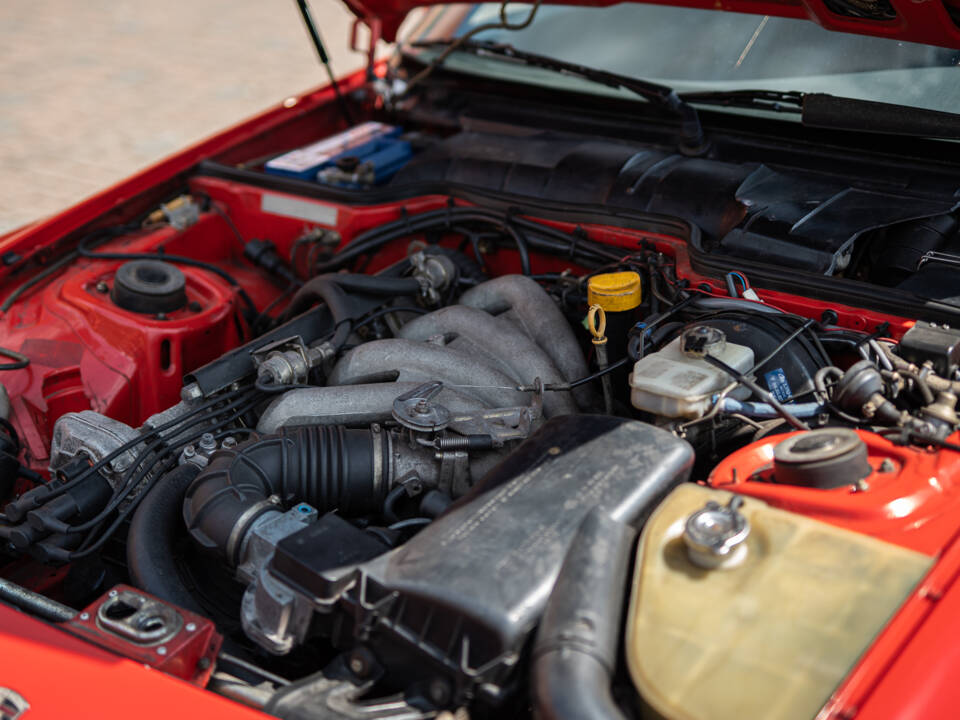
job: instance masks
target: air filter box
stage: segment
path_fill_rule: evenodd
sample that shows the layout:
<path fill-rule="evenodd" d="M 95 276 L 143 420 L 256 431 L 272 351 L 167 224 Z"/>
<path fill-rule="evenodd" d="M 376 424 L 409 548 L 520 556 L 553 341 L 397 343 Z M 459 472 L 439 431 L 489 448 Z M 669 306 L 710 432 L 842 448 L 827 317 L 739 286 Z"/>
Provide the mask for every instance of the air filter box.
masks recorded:
<path fill-rule="evenodd" d="M 614 417 L 581 415 L 554 417 L 488 474 L 477 488 L 403 546 L 359 566 L 357 581 L 339 600 L 355 623 L 354 630 L 388 669 L 387 677 L 402 687 L 420 680 L 446 684 L 454 701 L 474 697 L 495 706 L 509 696 L 528 639 L 539 620 L 571 540 L 588 511 L 597 506 L 619 521 L 638 526 L 668 491 L 688 477 L 693 459 L 691 446 L 671 434 L 641 422 Z"/>

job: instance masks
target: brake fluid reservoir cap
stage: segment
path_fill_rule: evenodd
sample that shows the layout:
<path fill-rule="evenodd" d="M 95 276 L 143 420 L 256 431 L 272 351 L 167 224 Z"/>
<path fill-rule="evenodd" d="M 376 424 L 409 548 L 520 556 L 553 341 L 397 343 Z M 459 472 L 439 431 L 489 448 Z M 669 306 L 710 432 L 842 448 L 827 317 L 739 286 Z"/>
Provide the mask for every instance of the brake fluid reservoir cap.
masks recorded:
<path fill-rule="evenodd" d="M 690 561 L 699 567 L 709 569 L 734 567 L 742 563 L 747 553 L 746 541 L 750 533 L 750 525 L 748 519 L 738 511 L 743 503 L 743 498 L 735 495 L 725 507 L 711 500 L 702 508 L 688 517 L 684 527 L 683 538 Z"/>
<path fill-rule="evenodd" d="M 588 305 L 600 305 L 605 312 L 619 312 L 631 310 L 638 306 L 642 299 L 640 274 L 629 271 L 627 272 L 605 273 L 590 277 L 587 284 Z"/>
<path fill-rule="evenodd" d="M 726 345 L 726 336 L 722 330 L 704 325 L 699 325 L 686 329 L 681 336 L 681 350 L 686 357 L 701 358 L 708 354 L 719 355 Z"/>
<path fill-rule="evenodd" d="M 854 430 L 843 428 L 824 428 L 795 434 L 776 445 L 774 449 L 773 475 L 776 483 L 824 489 L 852 485 L 871 474 L 872 469 L 869 463 L 867 446 Z"/>

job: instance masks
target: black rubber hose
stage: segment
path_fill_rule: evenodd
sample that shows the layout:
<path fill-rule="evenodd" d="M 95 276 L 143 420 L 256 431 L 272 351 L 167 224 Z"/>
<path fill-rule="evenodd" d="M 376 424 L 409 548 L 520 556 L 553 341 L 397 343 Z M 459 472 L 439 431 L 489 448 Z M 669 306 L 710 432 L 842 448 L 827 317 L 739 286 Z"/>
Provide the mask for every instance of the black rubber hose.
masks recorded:
<path fill-rule="evenodd" d="M 280 320 L 285 321 L 298 315 L 321 300 L 326 304 L 331 314 L 335 329 L 334 336 L 330 342 L 336 348 L 342 347 L 350 333 L 350 323 L 351 309 L 347 296 L 341 287 L 330 280 L 329 276 L 319 276 L 305 283 L 297 292 L 291 300 Z"/>
<path fill-rule="evenodd" d="M 410 277 L 397 278 L 374 275 L 329 273 L 312 278 L 303 285 L 294 296 L 285 312 L 283 317 L 293 317 L 321 300 L 327 304 L 337 323 L 349 317 L 351 312 L 344 292 L 353 292 L 371 295 L 390 297 L 420 294 L 420 283 L 416 278 Z"/>
<path fill-rule="evenodd" d="M 159 598 L 188 610 L 203 613 L 193 596 L 181 579 L 174 560 L 174 549 L 176 541 L 183 531 L 182 518 L 183 499 L 188 488 L 201 470 L 192 463 L 185 463 L 164 476 L 142 500 L 133 517 L 127 537 L 127 559 L 129 572 L 134 585 Z"/>
<path fill-rule="evenodd" d="M 301 502 L 309 503 L 323 513 L 336 510 L 345 517 L 379 511 L 388 489 L 387 473 L 390 445 L 384 434 L 364 429 L 348 429 L 338 426 L 305 426 L 285 429 L 280 434 L 261 437 L 215 454 L 211 462 L 196 478 L 187 490 L 182 507 L 184 522 L 193 539 L 202 547 L 224 558 L 233 566 L 238 562 L 242 538 L 255 520 L 264 513 Z M 267 499 L 277 495 L 279 507 Z"/>
<path fill-rule="evenodd" d="M 635 533 L 631 527 L 613 520 L 601 510 L 595 509 L 584 519 L 568 551 L 544 613 L 534 646 L 531 688 L 535 716 L 541 720 L 624 720 L 624 715 L 612 698 L 611 683 L 615 671 L 629 567 Z"/>
<path fill-rule="evenodd" d="M 324 276 L 345 290 L 373 295 L 391 297 L 402 295 L 417 295 L 420 291 L 420 283 L 415 277 L 389 277 L 381 275 L 349 274 L 332 274 Z"/>
<path fill-rule="evenodd" d="M 5 578 L 0 578 L 0 602 L 11 605 L 50 621 L 55 622 L 68 622 L 76 616 L 77 611 L 71 608 L 25 588 Z"/>

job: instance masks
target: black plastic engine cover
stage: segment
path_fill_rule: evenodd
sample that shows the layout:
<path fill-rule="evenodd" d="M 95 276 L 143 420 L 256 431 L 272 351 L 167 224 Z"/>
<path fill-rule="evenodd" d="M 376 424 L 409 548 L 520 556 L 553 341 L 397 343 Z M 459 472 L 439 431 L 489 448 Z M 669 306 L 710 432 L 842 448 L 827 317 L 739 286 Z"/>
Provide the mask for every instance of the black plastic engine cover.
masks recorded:
<path fill-rule="evenodd" d="M 467 497 L 401 547 L 360 566 L 358 580 L 341 600 L 355 621 L 355 633 L 375 651 L 392 681 L 400 685 L 436 679 L 449 684 L 453 698 L 477 697 L 494 705 L 509 694 L 514 667 L 520 662 L 528 638 L 538 622 L 572 538 L 588 511 L 597 506 L 618 520 L 638 527 L 667 492 L 688 477 L 693 460 L 693 448 L 668 432 L 640 422 L 611 416 L 577 416 L 554 417 L 490 473 L 471 496 Z"/>

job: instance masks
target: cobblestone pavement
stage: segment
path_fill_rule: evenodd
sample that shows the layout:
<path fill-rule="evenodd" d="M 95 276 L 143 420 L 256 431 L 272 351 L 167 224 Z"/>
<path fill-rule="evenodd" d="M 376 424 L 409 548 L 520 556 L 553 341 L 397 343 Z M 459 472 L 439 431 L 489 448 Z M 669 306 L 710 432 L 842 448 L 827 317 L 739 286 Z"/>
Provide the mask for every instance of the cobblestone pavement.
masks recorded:
<path fill-rule="evenodd" d="M 292 0 L 164 0 L 157 2 L 110 0 L 1 0 L 0 5 L 0 233 L 60 210 L 186 145 L 234 123 L 287 97 L 326 82 Z M 338 75 L 362 66 L 364 58 L 346 47 L 352 15 L 336 0 L 312 0 L 313 11 Z"/>

